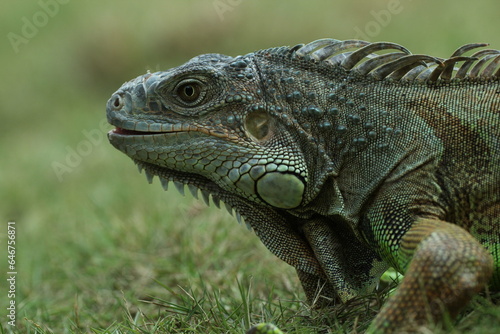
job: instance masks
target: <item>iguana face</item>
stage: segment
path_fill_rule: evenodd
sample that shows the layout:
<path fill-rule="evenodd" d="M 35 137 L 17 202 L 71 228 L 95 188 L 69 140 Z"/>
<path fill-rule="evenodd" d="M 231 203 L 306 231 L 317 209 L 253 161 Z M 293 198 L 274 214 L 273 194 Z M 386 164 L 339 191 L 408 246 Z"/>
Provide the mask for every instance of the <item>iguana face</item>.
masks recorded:
<path fill-rule="evenodd" d="M 302 152 L 289 133 L 268 108 L 263 98 L 264 93 L 260 88 L 257 69 L 250 59 L 243 57 L 233 58 L 217 54 L 201 55 L 179 67 L 164 72 L 148 73 L 124 84 L 109 100 L 107 106 L 107 115 L 109 122 L 117 127 L 107 135 L 113 145 L 136 161 L 139 166 L 145 169 L 149 179 L 158 174 L 163 184 L 173 181 L 178 185 L 187 184 L 194 193 L 198 187 L 219 198 L 221 193 L 239 194 L 244 199 L 282 209 L 296 208 L 303 203 L 308 180 L 308 173 Z"/>

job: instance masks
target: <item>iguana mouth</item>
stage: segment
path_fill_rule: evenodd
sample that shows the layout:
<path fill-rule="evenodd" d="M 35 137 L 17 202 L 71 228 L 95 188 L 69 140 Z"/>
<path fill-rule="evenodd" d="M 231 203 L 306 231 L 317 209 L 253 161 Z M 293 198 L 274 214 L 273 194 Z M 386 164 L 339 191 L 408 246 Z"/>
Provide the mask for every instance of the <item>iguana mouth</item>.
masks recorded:
<path fill-rule="evenodd" d="M 110 131 L 114 134 L 123 135 L 149 135 L 162 134 L 166 132 L 150 132 L 140 131 L 130 130 L 118 127 Z"/>
<path fill-rule="evenodd" d="M 142 135 L 140 136 L 149 135 L 161 135 L 178 133 L 187 132 L 197 132 L 219 138 L 227 139 L 235 141 L 239 139 L 239 137 L 232 133 L 219 130 L 215 129 L 208 129 L 201 127 L 190 126 L 187 128 L 176 129 L 174 125 L 170 127 L 172 128 L 164 131 L 143 131 L 131 130 L 119 127 L 117 127 L 109 132 L 112 135 L 120 135 L 127 136 Z"/>

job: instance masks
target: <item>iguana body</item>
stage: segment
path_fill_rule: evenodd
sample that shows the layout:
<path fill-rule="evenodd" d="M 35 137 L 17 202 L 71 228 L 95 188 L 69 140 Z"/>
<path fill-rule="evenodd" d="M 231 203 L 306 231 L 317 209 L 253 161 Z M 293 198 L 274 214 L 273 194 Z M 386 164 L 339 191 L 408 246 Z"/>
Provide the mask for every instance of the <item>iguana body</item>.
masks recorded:
<path fill-rule="evenodd" d="M 402 284 L 376 317 L 368 331 L 389 333 L 404 328 L 411 328 L 442 318 L 444 310 L 453 315 L 477 292 L 489 282 L 494 290 L 500 287 L 500 51 L 482 50 L 467 58 L 462 54 L 485 44 L 465 45 L 447 59 L 412 54 L 398 44 L 355 41 L 319 40 L 309 44 L 263 50 L 234 58 L 217 54 L 202 55 L 181 66 L 164 72 L 148 73 L 124 84 L 109 100 L 107 108 L 108 121 L 117 128 L 109 133 L 111 143 L 132 158 L 145 171 L 149 181 L 157 174 L 165 188 L 171 180 L 180 189 L 186 184 L 193 193 L 200 191 L 207 203 L 210 195 L 217 205 L 222 200 L 250 225 L 261 240 L 275 255 L 295 267 L 308 298 L 321 304 L 342 301 L 367 293 L 375 287 L 381 274 L 390 266 L 405 274 Z"/>

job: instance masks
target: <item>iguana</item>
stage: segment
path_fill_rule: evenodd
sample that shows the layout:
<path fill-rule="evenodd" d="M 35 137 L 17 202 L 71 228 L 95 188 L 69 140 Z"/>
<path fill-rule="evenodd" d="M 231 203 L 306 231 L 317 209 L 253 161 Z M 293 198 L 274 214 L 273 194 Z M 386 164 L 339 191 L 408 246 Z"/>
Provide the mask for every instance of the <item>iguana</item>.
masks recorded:
<path fill-rule="evenodd" d="M 208 204 L 210 196 L 217 206 L 222 201 L 247 223 L 271 252 L 295 268 L 308 299 L 320 305 L 345 301 L 373 290 L 382 274 L 391 266 L 406 275 L 395 293 L 389 298 L 368 329 L 369 333 L 389 333 L 416 329 L 448 314 L 453 317 L 472 297 L 489 283 L 492 289 L 500 289 L 500 51 L 480 48 L 488 44 L 470 44 L 460 47 L 447 59 L 410 53 L 404 46 L 387 42 L 372 43 L 356 40 L 321 39 L 305 45 L 271 48 L 235 57 L 218 54 L 204 54 L 170 70 L 145 74 L 125 83 L 107 102 L 107 119 L 116 128 L 107 134 L 112 145 L 133 159 L 151 182 L 156 175 L 166 190 L 170 181 L 183 193 L 185 184 L 195 197 L 199 192 Z"/>

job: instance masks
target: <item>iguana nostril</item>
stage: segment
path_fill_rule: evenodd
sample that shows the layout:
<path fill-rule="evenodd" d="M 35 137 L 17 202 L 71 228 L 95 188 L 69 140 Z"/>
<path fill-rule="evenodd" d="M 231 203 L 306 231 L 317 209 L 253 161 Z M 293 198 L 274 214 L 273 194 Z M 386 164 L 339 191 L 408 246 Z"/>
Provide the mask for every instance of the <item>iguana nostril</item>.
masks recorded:
<path fill-rule="evenodd" d="M 113 100 L 112 105 L 115 110 L 118 110 L 122 108 L 123 106 L 123 102 L 122 98 L 119 94 L 115 94 L 115 96 L 111 99 Z"/>

